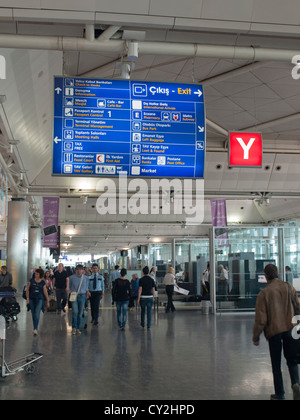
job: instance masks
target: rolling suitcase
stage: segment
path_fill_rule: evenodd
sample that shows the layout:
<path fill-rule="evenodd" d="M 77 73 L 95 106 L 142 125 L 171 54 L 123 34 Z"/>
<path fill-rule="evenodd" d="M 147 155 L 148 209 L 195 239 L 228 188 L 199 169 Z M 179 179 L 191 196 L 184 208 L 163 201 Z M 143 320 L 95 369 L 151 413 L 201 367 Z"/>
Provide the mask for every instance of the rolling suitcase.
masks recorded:
<path fill-rule="evenodd" d="M 57 308 L 57 302 L 55 298 L 51 296 L 49 300 L 49 308 L 47 308 L 47 312 L 56 312 Z"/>

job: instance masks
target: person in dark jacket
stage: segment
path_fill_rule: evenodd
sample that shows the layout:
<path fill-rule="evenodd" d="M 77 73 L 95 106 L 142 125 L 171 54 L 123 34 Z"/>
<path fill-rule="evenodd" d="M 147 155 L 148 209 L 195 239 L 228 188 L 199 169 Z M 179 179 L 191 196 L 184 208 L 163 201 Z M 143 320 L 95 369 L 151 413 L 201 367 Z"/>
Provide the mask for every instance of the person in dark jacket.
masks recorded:
<path fill-rule="evenodd" d="M 113 298 L 116 303 L 117 309 L 117 317 L 118 325 L 123 332 L 125 329 L 127 318 L 127 314 L 130 295 L 130 283 L 125 277 L 127 273 L 127 270 L 123 268 L 121 271 L 121 277 L 115 280 L 113 290 Z"/>
<path fill-rule="evenodd" d="M 256 308 L 255 322 L 253 330 L 253 344 L 258 347 L 260 340 L 260 336 L 263 331 L 267 340 L 268 340 L 272 366 L 275 394 L 270 395 L 272 400 L 285 400 L 285 394 L 283 378 L 281 369 L 282 349 L 284 350 L 284 355 L 287 361 L 293 392 L 294 400 L 300 400 L 300 395 L 299 374 L 298 365 L 289 359 L 290 349 L 289 331 L 294 327 L 293 323 L 294 311 L 290 294 L 292 293 L 295 301 L 296 309 L 300 312 L 300 305 L 296 290 L 292 287 L 290 292 L 288 285 L 279 279 L 278 268 L 273 264 L 268 264 L 264 269 L 265 277 L 269 285 L 261 291 L 257 297 Z"/>
<path fill-rule="evenodd" d="M 11 272 L 10 274 L 7 270 L 7 266 L 3 265 L 1 268 L 0 281 L 0 288 L 2 288 L 12 286 L 12 282 L 13 283 Z"/>

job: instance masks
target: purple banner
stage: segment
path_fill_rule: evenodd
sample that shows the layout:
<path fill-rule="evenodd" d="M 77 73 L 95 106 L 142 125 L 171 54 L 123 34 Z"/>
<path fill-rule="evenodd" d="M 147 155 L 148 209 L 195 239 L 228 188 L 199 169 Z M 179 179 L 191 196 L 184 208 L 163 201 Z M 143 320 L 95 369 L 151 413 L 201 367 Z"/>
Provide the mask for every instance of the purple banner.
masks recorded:
<path fill-rule="evenodd" d="M 217 200 L 210 200 L 211 208 L 212 225 L 219 228 L 215 230 L 215 235 L 217 242 L 217 246 L 228 246 L 228 233 L 226 228 L 227 226 L 227 217 L 226 204 L 226 200 L 222 199 Z"/>
<path fill-rule="evenodd" d="M 43 197 L 43 247 L 48 248 L 57 248 L 58 244 L 58 225 L 59 203 L 59 197 Z"/>

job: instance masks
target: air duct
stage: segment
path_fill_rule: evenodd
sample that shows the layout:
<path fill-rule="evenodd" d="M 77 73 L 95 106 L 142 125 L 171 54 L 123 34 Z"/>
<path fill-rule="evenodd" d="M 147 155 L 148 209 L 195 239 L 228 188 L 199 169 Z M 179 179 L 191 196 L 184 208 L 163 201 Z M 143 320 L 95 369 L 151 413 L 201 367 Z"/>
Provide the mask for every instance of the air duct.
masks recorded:
<path fill-rule="evenodd" d="M 254 46 L 247 47 L 216 45 L 208 45 L 185 43 L 157 42 L 139 42 L 139 51 L 140 55 L 165 55 L 189 57 L 198 57 L 228 59 L 237 59 L 251 61 L 273 61 L 290 62 L 294 56 L 299 54 L 299 50 L 289 50 L 253 47 Z M 2 34 L 0 37 L 0 48 L 30 49 L 69 51 L 79 51 L 123 53 L 126 49 L 126 41 L 120 40 L 89 40 L 85 38 L 71 37 L 34 36 L 29 35 Z"/>

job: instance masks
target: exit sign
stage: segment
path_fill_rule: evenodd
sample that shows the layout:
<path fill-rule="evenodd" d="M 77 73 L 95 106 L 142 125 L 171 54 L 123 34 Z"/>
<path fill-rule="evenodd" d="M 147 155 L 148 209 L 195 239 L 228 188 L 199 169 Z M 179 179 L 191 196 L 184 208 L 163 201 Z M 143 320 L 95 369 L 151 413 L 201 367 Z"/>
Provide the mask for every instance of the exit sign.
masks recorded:
<path fill-rule="evenodd" d="M 229 132 L 229 167 L 249 167 L 258 168 L 262 167 L 263 146 L 261 133 L 234 132 Z"/>

